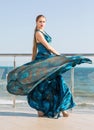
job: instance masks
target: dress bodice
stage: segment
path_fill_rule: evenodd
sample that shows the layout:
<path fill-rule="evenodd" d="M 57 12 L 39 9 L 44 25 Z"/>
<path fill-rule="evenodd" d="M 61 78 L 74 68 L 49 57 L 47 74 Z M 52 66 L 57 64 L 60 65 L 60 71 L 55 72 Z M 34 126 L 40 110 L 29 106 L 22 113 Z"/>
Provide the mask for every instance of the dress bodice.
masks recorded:
<path fill-rule="evenodd" d="M 45 57 L 43 58 L 45 58 L 46 55 L 46 57 L 52 54 L 51 53 L 42 43 L 37 43 L 38 52 L 36 57 L 37 59 Z M 42 33 L 46 41 L 50 44 L 51 44 L 52 39 L 46 32 L 42 32 L 43 31 L 37 30 L 39 31 Z"/>

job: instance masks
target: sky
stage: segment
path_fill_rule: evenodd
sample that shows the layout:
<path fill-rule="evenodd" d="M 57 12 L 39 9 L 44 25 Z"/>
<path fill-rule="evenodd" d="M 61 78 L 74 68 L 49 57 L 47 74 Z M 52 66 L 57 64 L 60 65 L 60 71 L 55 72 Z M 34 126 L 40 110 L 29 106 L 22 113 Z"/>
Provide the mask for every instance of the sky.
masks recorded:
<path fill-rule="evenodd" d="M 94 53 L 94 24 L 94 0 L 43 0 L 39 0 L 41 1 L 35 0 L 0 0 L 0 54 L 5 53 L 10 53 L 8 54 L 15 53 L 28 53 L 32 54 L 33 39 L 33 35 L 36 23 L 35 21 L 36 17 L 40 14 L 43 14 L 46 18 L 47 20 L 45 30 L 52 38 L 52 45 L 58 52 L 63 53 Z M 1 64 L 5 65 L 8 60 L 9 62 L 9 59 L 5 57 L 0 58 L 1 62 L 0 61 L 0 66 Z M 27 63 L 28 59 L 28 58 L 23 58 Z M 15 60 L 11 56 L 10 61 L 11 61 Z M 31 60 L 31 57 L 29 57 L 29 61 Z M 19 61 L 22 61 L 19 59 L 18 57 Z"/>
<path fill-rule="evenodd" d="M 42 14 L 46 17 L 47 21 L 46 25 L 45 30 L 52 38 L 52 45 L 55 49 L 61 53 L 94 53 L 94 24 L 94 0 L 57 0 L 59 1 L 51 0 L 39 0 L 41 1 L 35 0 L 0 0 L 0 53 L 32 53 L 33 38 L 33 34 L 35 26 L 36 25 L 35 20 L 37 15 Z"/>

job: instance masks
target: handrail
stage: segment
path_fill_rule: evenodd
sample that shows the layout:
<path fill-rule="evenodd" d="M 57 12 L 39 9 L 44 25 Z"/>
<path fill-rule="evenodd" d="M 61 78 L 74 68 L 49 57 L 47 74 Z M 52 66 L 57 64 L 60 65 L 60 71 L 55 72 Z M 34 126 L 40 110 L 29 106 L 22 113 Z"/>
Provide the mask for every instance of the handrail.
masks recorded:
<path fill-rule="evenodd" d="M 11 56 L 15 57 L 18 56 L 16 57 L 21 56 L 31 56 L 33 54 L 27 53 L 1 53 L 0 56 L 5 56 L 6 58 L 6 56 L 10 57 Z"/>
<path fill-rule="evenodd" d="M 12 56 L 15 57 L 13 56 L 18 56 L 16 57 L 21 56 L 32 56 L 32 53 L 0 53 L 0 56 L 10 56 L 8 57 Z M 94 53 L 60 53 L 65 55 L 68 56 L 72 55 L 71 56 L 77 55 L 90 56 L 94 56 Z"/>

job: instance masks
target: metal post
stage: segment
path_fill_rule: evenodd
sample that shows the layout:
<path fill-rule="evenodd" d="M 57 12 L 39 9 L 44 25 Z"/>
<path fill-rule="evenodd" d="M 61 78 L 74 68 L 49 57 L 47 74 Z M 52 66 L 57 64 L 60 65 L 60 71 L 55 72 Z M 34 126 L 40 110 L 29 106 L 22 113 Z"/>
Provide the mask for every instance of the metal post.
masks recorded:
<path fill-rule="evenodd" d="M 72 68 L 71 71 L 71 90 L 73 97 L 74 95 L 74 68 Z M 72 113 L 72 108 L 71 111 Z"/>
<path fill-rule="evenodd" d="M 14 94 L 13 99 L 13 108 L 15 108 L 16 100 L 16 96 Z M 14 68 L 16 68 L 16 64 L 15 57 L 14 55 L 14 62 L 13 60 Z"/>
<path fill-rule="evenodd" d="M 74 68 L 72 68 L 71 71 L 71 90 L 74 97 Z"/>

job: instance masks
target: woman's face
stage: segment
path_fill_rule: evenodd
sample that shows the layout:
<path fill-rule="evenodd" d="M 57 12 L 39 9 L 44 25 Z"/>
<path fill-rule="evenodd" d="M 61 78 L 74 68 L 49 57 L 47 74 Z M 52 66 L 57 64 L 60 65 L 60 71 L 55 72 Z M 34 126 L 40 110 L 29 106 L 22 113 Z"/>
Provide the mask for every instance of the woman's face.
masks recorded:
<path fill-rule="evenodd" d="M 46 22 L 46 19 L 44 17 L 40 17 L 36 23 L 37 27 L 37 29 L 43 30 L 45 26 Z"/>

